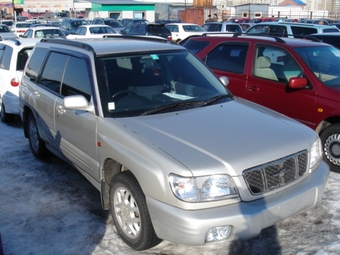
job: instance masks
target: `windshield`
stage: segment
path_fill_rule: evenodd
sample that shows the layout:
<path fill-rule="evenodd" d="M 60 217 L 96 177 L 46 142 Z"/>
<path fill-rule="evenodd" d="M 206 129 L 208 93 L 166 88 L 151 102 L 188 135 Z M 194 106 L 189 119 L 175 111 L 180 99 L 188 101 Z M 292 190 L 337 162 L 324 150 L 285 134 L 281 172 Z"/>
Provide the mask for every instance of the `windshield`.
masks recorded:
<path fill-rule="evenodd" d="M 106 117 L 112 117 L 135 116 L 146 114 L 152 114 L 169 111 L 181 110 L 213 104 L 215 101 L 210 99 L 215 98 L 217 103 L 223 100 L 230 100 L 230 96 L 226 89 L 213 73 L 206 68 L 200 61 L 186 50 L 185 51 L 165 52 L 151 52 L 147 54 L 100 58 L 97 63 L 98 79 L 102 101 L 103 103 L 102 108 Z M 226 95 L 228 99 L 222 98 Z"/>
<path fill-rule="evenodd" d="M 318 47 L 311 47 L 295 48 L 295 50 L 309 67 L 320 81 L 326 86 L 331 87 L 340 87 L 340 74 L 339 70 L 340 66 L 340 51 L 336 48 L 332 46 L 328 46 L 322 47 L 316 46 Z"/>

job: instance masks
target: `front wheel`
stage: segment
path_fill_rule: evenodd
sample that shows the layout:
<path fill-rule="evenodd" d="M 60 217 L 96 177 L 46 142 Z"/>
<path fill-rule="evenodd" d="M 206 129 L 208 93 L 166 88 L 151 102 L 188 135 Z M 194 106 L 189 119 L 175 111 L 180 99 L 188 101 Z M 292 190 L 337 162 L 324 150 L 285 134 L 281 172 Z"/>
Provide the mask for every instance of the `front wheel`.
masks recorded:
<path fill-rule="evenodd" d="M 156 235 L 154 230 L 152 224 L 146 203 L 145 196 L 139 185 L 139 184 L 131 172 L 125 171 L 114 176 L 111 181 L 110 190 L 110 208 L 115 226 L 120 236 L 125 243 L 136 250 L 143 250 L 151 248 L 162 242 Z"/>
<path fill-rule="evenodd" d="M 28 137 L 31 150 L 34 156 L 41 159 L 46 157 L 48 154 L 48 152 L 45 146 L 45 144 L 43 140 L 41 138 L 39 134 L 35 119 L 33 115 L 34 114 L 29 114 L 27 121 L 27 123 Z"/>
<path fill-rule="evenodd" d="M 336 172 L 340 173 L 340 123 L 336 123 L 328 127 L 320 133 L 320 137 L 322 141 L 323 147 L 323 155 L 324 159 L 328 164 L 330 166 L 330 170 Z"/>

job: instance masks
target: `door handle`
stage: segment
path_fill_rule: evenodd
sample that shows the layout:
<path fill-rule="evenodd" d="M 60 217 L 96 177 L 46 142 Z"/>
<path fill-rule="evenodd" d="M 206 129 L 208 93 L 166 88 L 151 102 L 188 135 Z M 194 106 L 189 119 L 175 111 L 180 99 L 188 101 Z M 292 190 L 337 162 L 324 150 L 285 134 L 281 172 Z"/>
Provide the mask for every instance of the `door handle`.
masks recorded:
<path fill-rule="evenodd" d="M 254 85 L 249 85 L 251 86 L 247 86 L 247 90 L 250 91 L 258 92 L 259 91 L 259 87 Z"/>
<path fill-rule="evenodd" d="M 64 114 L 66 111 L 62 105 L 58 105 L 56 111 L 57 109 L 58 114 Z"/>

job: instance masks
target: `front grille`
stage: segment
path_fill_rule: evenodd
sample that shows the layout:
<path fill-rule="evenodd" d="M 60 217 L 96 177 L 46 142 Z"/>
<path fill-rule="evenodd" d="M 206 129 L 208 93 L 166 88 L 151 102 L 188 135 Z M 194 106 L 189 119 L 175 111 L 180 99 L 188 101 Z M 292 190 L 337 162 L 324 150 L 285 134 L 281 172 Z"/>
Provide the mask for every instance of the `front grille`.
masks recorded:
<path fill-rule="evenodd" d="M 280 188 L 289 184 L 293 182 L 298 179 L 305 174 L 307 170 L 308 156 L 308 152 L 305 150 L 298 153 L 279 159 L 275 161 L 264 164 L 244 171 L 243 176 L 248 188 L 253 195 L 256 195 L 264 193 Z"/>

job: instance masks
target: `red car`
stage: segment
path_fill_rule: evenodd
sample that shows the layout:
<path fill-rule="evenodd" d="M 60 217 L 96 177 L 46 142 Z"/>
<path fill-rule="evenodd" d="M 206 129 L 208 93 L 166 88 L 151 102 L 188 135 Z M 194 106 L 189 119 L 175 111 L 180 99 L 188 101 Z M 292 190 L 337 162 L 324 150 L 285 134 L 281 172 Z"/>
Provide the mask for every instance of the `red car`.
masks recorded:
<path fill-rule="evenodd" d="M 182 45 L 190 50 L 206 63 L 218 77 L 225 76 L 229 79 L 228 89 L 235 95 L 249 100 L 272 109 L 295 119 L 314 129 L 320 136 L 323 142 L 324 158 L 333 171 L 340 172 L 340 51 L 333 46 L 320 42 L 314 42 L 309 40 L 259 36 L 241 36 L 227 37 L 206 35 L 201 37 L 193 37 L 186 40 Z"/>

